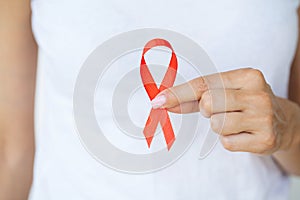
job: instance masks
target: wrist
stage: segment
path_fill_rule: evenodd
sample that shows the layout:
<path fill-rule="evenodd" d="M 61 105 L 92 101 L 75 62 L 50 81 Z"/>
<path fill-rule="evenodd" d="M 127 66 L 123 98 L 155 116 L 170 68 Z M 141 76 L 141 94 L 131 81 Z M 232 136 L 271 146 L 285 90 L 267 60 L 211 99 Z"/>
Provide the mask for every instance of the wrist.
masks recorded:
<path fill-rule="evenodd" d="M 279 150 L 288 150 L 295 147 L 300 149 L 300 108 L 298 104 L 287 99 L 278 98 L 278 102 L 284 116 L 284 124 L 283 128 L 280 132 L 281 144 L 279 148 Z"/>

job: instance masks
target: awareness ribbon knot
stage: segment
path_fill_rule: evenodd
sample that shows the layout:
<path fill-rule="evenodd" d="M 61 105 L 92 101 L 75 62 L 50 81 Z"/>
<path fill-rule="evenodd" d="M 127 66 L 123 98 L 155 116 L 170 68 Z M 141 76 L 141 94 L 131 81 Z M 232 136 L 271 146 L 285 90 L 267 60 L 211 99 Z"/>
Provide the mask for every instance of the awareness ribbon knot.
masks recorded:
<path fill-rule="evenodd" d="M 176 77 L 178 64 L 176 55 L 171 45 L 167 40 L 157 38 L 149 41 L 144 47 L 141 60 L 140 69 L 140 73 L 143 84 L 146 91 L 151 101 L 155 98 L 157 94 L 166 89 L 173 86 Z M 149 115 L 144 128 L 143 132 L 147 142 L 149 149 L 151 144 L 151 143 L 159 122 L 160 123 L 163 131 L 168 150 L 171 148 L 175 140 L 175 136 L 170 119 L 170 118 L 166 109 L 154 109 L 152 108 Z M 154 80 L 146 63 L 144 56 L 151 48 L 162 46 L 169 48 L 172 52 L 172 55 L 169 64 L 168 68 L 161 83 L 159 89 L 157 85 Z"/>

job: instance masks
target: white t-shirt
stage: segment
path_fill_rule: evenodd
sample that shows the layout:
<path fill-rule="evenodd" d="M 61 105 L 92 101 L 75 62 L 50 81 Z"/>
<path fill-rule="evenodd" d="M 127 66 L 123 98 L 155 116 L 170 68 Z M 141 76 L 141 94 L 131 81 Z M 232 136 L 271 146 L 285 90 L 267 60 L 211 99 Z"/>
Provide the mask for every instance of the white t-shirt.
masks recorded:
<path fill-rule="evenodd" d="M 125 1 L 117 0 L 104 1 L 100 0 L 32 0 L 32 22 L 34 34 L 39 46 L 39 56 L 36 111 L 36 155 L 33 186 L 30 200 L 63 200 L 67 199 L 78 200 L 87 199 L 92 200 L 109 199 L 136 200 L 134 199 L 155 200 L 235 199 L 264 200 L 286 199 L 288 195 L 288 178 L 283 175 L 271 157 L 254 155 L 249 153 L 234 153 L 226 151 L 219 142 L 209 156 L 203 160 L 198 159 L 199 146 L 204 138 L 203 134 L 209 127 L 209 120 L 202 119 L 197 139 L 183 156 L 172 165 L 156 172 L 145 174 L 131 174 L 118 172 L 107 167 L 98 162 L 85 150 L 76 131 L 73 115 L 73 92 L 77 76 L 83 63 L 92 50 L 111 37 L 123 32 L 146 27 L 169 29 L 186 35 L 204 48 L 219 71 L 224 71 L 249 66 L 261 69 L 276 95 L 286 97 L 290 66 L 294 55 L 297 42 L 297 14 L 298 0 L 212 0 L 208 1 L 200 0 L 167 0 L 163 1 L 151 0 L 144 1 L 132 0 Z M 104 124 L 113 130 L 117 126 L 109 120 Z M 135 107 L 131 106 L 128 111 L 134 113 L 140 111 L 129 111 Z M 111 74 L 111 79 L 116 78 Z M 108 91 L 110 86 L 106 85 Z"/>

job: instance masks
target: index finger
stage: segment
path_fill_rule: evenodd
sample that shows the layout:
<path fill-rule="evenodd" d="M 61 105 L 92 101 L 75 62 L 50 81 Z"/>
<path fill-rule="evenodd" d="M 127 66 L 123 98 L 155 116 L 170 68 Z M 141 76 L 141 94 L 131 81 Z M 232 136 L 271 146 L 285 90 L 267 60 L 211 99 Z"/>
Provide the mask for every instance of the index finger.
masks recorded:
<path fill-rule="evenodd" d="M 200 101 L 201 97 L 204 92 L 210 89 L 220 89 L 224 88 L 231 89 L 238 89 L 242 88 L 244 80 L 245 72 L 244 70 L 249 70 L 247 69 L 240 69 L 236 70 L 213 74 L 196 78 L 185 83 L 180 85 L 169 88 L 161 92 L 153 99 L 151 103 L 154 108 L 171 108 L 176 106 L 180 104 L 192 101 Z"/>

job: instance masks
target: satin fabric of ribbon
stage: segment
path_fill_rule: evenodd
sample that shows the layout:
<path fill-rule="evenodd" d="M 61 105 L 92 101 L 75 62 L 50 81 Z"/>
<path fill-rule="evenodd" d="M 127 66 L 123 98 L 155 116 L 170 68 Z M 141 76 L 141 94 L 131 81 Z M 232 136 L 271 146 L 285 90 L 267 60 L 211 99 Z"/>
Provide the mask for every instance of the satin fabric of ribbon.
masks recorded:
<path fill-rule="evenodd" d="M 162 91 L 168 88 L 173 86 L 176 77 L 178 65 L 177 57 L 171 45 L 168 41 L 164 39 L 157 38 L 149 41 L 144 47 L 141 60 L 140 69 L 140 73 L 143 84 L 146 91 L 151 101 Z M 175 140 L 175 136 L 170 119 L 169 115 L 166 109 L 154 109 L 152 108 L 149 115 L 144 128 L 143 132 L 147 142 L 149 149 L 159 122 L 161 126 L 164 134 L 164 136 L 167 145 L 167 149 L 170 150 Z M 172 51 L 172 55 L 169 64 L 168 68 L 160 85 L 159 89 L 153 78 L 145 60 L 144 55 L 151 49 L 155 47 L 160 47 L 158 46 L 163 46 L 168 48 Z"/>

